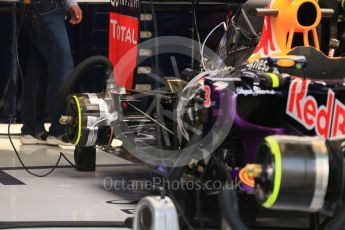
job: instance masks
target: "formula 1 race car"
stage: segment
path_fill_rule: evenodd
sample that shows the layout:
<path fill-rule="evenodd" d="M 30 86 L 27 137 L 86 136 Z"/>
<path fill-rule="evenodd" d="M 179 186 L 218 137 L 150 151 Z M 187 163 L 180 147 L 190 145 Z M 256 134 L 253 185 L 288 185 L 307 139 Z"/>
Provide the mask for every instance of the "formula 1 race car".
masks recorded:
<path fill-rule="evenodd" d="M 219 60 L 201 60 L 204 69 L 201 73 L 191 70 L 184 74 L 191 78 L 167 80 L 169 90 L 165 92 L 156 91 L 138 92 L 125 88 L 113 79 L 113 64 L 107 59 L 99 56 L 90 58 L 76 68 L 66 82 L 60 94 L 61 102 L 67 105 L 66 115 L 61 117 L 61 123 L 66 125 L 69 139 L 76 146 L 75 155 L 76 164 L 79 170 L 95 170 L 95 146 L 130 160 L 146 163 L 152 170 L 171 180 L 178 179 L 197 181 L 222 181 L 222 188 L 201 189 L 192 195 L 183 193 L 183 212 L 191 221 L 196 215 L 203 227 L 203 218 L 199 202 L 200 196 L 209 197 L 216 195 L 220 198 L 219 207 L 224 218 L 223 227 L 227 225 L 234 229 L 246 229 L 238 214 L 238 208 L 242 218 L 255 218 L 261 206 L 267 209 L 313 213 L 315 228 L 342 229 L 345 225 L 343 206 L 345 178 L 344 157 L 345 137 L 345 58 L 333 57 L 336 40 L 332 40 L 328 57 L 321 51 L 317 29 L 323 17 L 332 17 L 334 10 L 321 8 L 316 0 L 271 0 L 265 8 L 250 8 L 251 17 L 264 17 L 261 34 L 256 32 L 244 10 L 238 12 L 226 26 L 228 39 L 226 56 L 221 65 L 217 65 Z M 98 94 L 84 94 L 69 95 L 74 82 L 92 65 L 103 65 L 107 78 L 107 92 Z M 155 101 L 157 108 L 146 113 L 139 106 L 146 101 Z M 110 147 L 113 137 L 122 140 L 122 147 Z M 241 18 L 251 28 L 249 32 L 240 27 Z M 160 108 L 166 109 L 173 115 L 168 118 Z M 240 181 L 240 187 L 228 186 L 235 181 Z M 133 110 L 137 111 L 137 115 L 127 115 Z M 180 196 L 173 192 L 167 192 L 172 196 Z M 253 199 L 254 193 L 258 202 Z M 154 99 L 158 94 L 159 100 Z"/>

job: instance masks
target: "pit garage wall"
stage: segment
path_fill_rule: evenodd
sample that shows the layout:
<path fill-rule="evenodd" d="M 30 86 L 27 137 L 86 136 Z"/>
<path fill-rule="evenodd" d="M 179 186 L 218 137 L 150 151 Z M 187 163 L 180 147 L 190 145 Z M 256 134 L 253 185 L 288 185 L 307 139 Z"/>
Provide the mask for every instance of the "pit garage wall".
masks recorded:
<path fill-rule="evenodd" d="M 69 36 L 75 64 L 79 63 L 86 58 L 95 55 L 103 55 L 108 56 L 108 48 L 109 12 L 111 8 L 110 2 L 106 0 L 99 1 L 93 0 L 86 0 L 78 2 L 84 13 L 83 23 L 78 26 L 72 26 L 68 25 Z M 18 91 L 16 88 L 15 82 L 17 71 L 15 60 L 15 49 L 14 42 L 16 22 L 14 14 L 5 14 L 0 12 L 0 27 L 2 34 L 6 34 L 9 36 L 0 36 L 0 122 L 7 122 L 10 114 L 16 109 L 20 115 L 21 108 L 20 101 L 16 104 L 16 98 L 20 97 L 21 81 L 18 81 Z M 185 1 L 154 1 L 158 25 L 158 36 L 170 36 L 168 35 L 181 36 L 196 39 L 196 35 L 193 29 L 193 14 L 191 2 Z M 209 31 L 221 21 L 225 19 L 228 10 L 235 7 L 231 5 L 219 4 L 212 1 L 207 2 L 197 7 L 197 17 L 202 40 L 204 40 Z M 96 67 L 77 84 L 76 92 L 98 92 L 104 89 L 104 82 L 102 70 Z M 20 51 L 20 58 L 24 71 L 25 76 L 26 61 L 28 54 L 28 38 L 23 32 L 20 37 L 19 47 Z M 159 71 L 160 76 L 174 76 L 172 65 L 166 65 L 166 61 L 162 58 L 159 64 Z M 143 85 L 154 85 L 151 79 L 143 74 L 137 74 L 134 79 L 134 84 Z M 185 57 L 176 57 L 180 70 L 193 65 L 192 60 Z M 219 40 L 223 33 L 220 29 L 211 38 L 208 43 L 209 47 L 216 48 Z M 139 23 L 141 29 L 147 31 L 151 31 L 154 37 L 154 27 L 152 21 L 143 21 Z M 141 1 L 141 13 L 151 13 L 150 1 Z M 149 64 L 151 64 L 153 69 L 153 62 Z"/>
<path fill-rule="evenodd" d="M 79 3 L 84 13 L 84 20 L 81 26 L 74 28 L 69 25 L 70 33 L 71 43 L 76 63 L 78 63 L 87 57 L 94 55 L 103 55 L 108 56 L 109 22 L 109 11 L 114 10 L 108 1 L 101 2 L 97 1 L 89 1 L 86 3 Z M 141 30 L 151 32 L 153 36 L 181 36 L 196 39 L 196 34 L 193 30 L 193 14 L 191 1 L 168 1 L 154 1 L 158 27 L 158 33 L 155 35 L 153 20 L 141 21 L 139 26 Z M 230 5 L 221 4 L 210 1 L 197 7 L 197 15 L 202 41 L 211 29 L 220 22 L 226 19 L 226 15 L 229 9 L 234 8 Z M 134 77 L 134 88 L 139 86 L 140 89 L 148 89 L 146 86 L 155 84 L 150 77 L 145 76 L 141 70 L 145 70 L 150 69 L 160 76 L 174 76 L 174 71 L 170 63 L 170 58 L 166 58 L 162 57 L 159 62 L 159 71 L 154 70 L 155 65 L 153 58 L 137 68 L 139 73 Z M 103 75 L 100 69 L 95 68 L 93 72 L 91 73 L 78 84 L 81 88 L 78 90 L 85 91 L 98 91 L 104 89 L 104 81 L 99 77 Z M 176 57 L 178 66 L 181 71 L 185 68 L 192 66 L 193 59 L 180 56 Z M 208 43 L 210 47 L 216 48 L 223 32 L 219 29 L 210 39 Z M 141 1 L 140 14 L 151 14 L 151 1 Z M 139 42 L 146 41 L 142 37 Z"/>
<path fill-rule="evenodd" d="M 0 12 L 0 29 L 1 33 L 0 40 L 0 112 L 1 116 L 7 121 L 9 114 L 13 113 L 15 109 L 16 95 L 15 84 L 17 73 L 15 54 L 15 28 L 16 26 L 15 13 L 7 12 Z M 0 8 L 10 8 L 14 9 L 15 5 L 10 3 L 0 3 Z"/>

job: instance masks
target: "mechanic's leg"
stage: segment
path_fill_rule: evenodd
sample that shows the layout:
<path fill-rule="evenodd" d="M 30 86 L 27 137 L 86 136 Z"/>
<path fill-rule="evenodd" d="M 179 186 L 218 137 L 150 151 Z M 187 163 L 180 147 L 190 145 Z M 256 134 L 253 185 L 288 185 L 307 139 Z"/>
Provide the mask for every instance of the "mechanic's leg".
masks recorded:
<path fill-rule="evenodd" d="M 45 68 L 43 73 L 40 77 L 40 79 L 37 93 L 36 118 L 36 122 L 35 129 L 36 133 L 46 133 L 47 135 L 47 132 L 44 126 L 44 123 L 46 115 L 46 107 L 47 103 L 46 96 L 46 78 L 43 76 L 47 73 L 46 68 Z"/>
<path fill-rule="evenodd" d="M 47 96 L 49 101 L 48 105 L 48 109 L 51 120 L 51 126 L 48 134 L 53 136 L 58 137 L 62 136 L 65 132 L 65 127 L 59 124 L 59 119 L 62 114 L 63 108 L 60 108 L 57 99 L 58 93 L 65 79 L 72 70 L 74 65 L 67 33 L 66 29 L 64 13 L 59 11 L 58 11 L 50 15 L 43 17 L 43 23 L 45 24 L 47 31 L 49 35 L 50 43 L 50 48 L 49 50 L 50 58 L 48 62 L 47 89 L 48 94 Z"/>
<path fill-rule="evenodd" d="M 34 136 L 44 130 L 38 130 L 37 126 L 36 126 L 38 122 L 36 121 L 37 113 L 37 109 L 42 105 L 38 105 L 38 92 L 46 90 L 39 89 L 40 81 L 43 71 L 44 66 L 44 62 L 41 56 L 35 46 L 31 45 L 29 57 L 27 64 L 27 73 L 24 80 L 24 88 L 22 104 L 22 118 L 23 124 L 22 131 L 22 135 L 30 135 Z"/>
<path fill-rule="evenodd" d="M 62 108 L 58 108 L 57 97 L 58 92 L 65 78 L 73 68 L 73 62 L 69 43 L 65 26 L 65 8 L 59 0 L 57 1 L 42 1 L 37 5 L 32 5 L 33 17 L 30 18 L 33 25 L 31 35 L 32 40 L 34 43 L 36 48 L 44 59 L 46 69 L 48 73 L 44 75 L 47 81 L 47 93 L 46 97 L 48 101 L 48 110 L 51 120 L 52 125 L 49 132 L 53 136 L 58 137 L 64 134 L 64 128 L 60 125 L 58 121 L 61 114 Z M 47 141 L 49 144 L 49 137 Z M 41 103 L 42 106 L 45 103 Z"/>

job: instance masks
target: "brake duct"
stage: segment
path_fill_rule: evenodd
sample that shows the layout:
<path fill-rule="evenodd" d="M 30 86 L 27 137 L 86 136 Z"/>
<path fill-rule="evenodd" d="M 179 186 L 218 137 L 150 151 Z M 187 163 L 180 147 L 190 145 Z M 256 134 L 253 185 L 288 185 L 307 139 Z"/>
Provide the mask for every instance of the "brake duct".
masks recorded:
<path fill-rule="evenodd" d="M 60 123 L 66 127 L 68 138 L 72 144 L 78 147 L 93 147 L 97 145 L 110 145 L 113 139 L 113 131 L 112 122 L 115 122 L 119 117 L 121 106 L 115 106 L 114 101 L 119 101 L 118 98 L 123 94 L 125 94 L 125 88 L 117 87 L 113 78 L 113 65 L 106 57 L 100 56 L 94 56 L 85 60 L 74 69 L 65 82 L 59 94 L 59 103 L 66 108 L 66 113 L 60 119 Z M 88 71 L 93 67 L 101 65 L 104 68 L 107 85 L 106 93 L 80 93 L 82 94 L 69 95 L 78 79 L 79 79 Z"/>
<path fill-rule="evenodd" d="M 248 175 L 255 178 L 255 191 L 258 202 L 265 208 L 275 210 L 287 210 L 300 211 L 312 213 L 319 213 L 332 218 L 321 224 L 321 228 L 335 230 L 344 228 L 345 224 L 344 188 L 345 184 L 345 137 L 329 140 L 325 140 L 319 137 L 270 136 L 265 139 L 258 152 L 256 164 L 247 165 L 245 169 Z M 223 215 L 232 229 L 246 229 L 246 227 L 237 214 L 237 193 L 232 189 L 223 189 L 220 194 L 219 199 Z M 231 184 L 231 177 L 229 181 Z"/>

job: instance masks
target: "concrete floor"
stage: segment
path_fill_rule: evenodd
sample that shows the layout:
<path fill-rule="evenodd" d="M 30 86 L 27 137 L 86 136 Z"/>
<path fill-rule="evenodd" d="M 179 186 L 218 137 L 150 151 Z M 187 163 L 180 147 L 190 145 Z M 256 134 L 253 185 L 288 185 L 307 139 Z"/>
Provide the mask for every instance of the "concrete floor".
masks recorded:
<path fill-rule="evenodd" d="M 104 184 L 107 179 L 115 180 L 119 180 L 137 175 L 141 178 L 146 177 L 150 177 L 150 173 L 142 167 L 134 164 L 122 159 L 100 151 L 97 152 L 97 167 L 96 172 L 86 173 L 77 171 L 64 160 L 61 160 L 59 167 L 49 176 L 42 178 L 35 177 L 27 173 L 21 166 L 11 146 L 7 136 L 0 134 L 0 229 L 1 227 L 1 222 L 54 221 L 123 221 L 128 217 L 132 216 L 135 209 L 135 204 L 131 204 L 139 199 L 146 194 L 134 192 L 122 191 L 106 188 Z M 60 153 L 63 152 L 70 161 L 74 162 L 73 157 L 73 148 L 69 147 L 65 148 L 55 147 L 44 145 L 38 145 L 26 146 L 20 145 L 19 136 L 14 136 L 13 139 L 16 147 L 20 155 L 25 163 L 34 173 L 43 174 L 48 171 L 56 162 Z M 0 124 L 0 133 L 5 133 L 8 127 Z M 12 134 L 18 132 L 19 127 L 15 126 L 12 130 Z"/>
<path fill-rule="evenodd" d="M 115 222 L 122 222 L 134 214 L 136 201 L 150 193 L 137 190 L 122 190 L 114 187 L 110 189 L 109 182 L 114 183 L 123 179 L 127 181 L 136 180 L 152 180 L 152 173 L 142 166 L 137 165 L 118 157 L 101 151 L 97 151 L 97 167 L 95 172 L 79 172 L 63 159 L 56 170 L 49 176 L 42 178 L 35 177 L 27 173 L 22 167 L 15 154 L 7 136 L 7 125 L 0 125 L 0 229 L 4 229 L 3 224 L 24 223 L 29 222 L 30 227 L 33 222 L 45 223 L 49 222 L 57 224 L 55 229 L 60 229 L 59 224 L 79 223 L 83 225 L 91 224 L 96 225 L 100 222 L 105 222 L 111 224 Z M 73 155 L 74 147 L 54 147 L 46 145 L 20 145 L 19 136 L 15 135 L 13 139 L 15 146 L 24 162 L 33 173 L 44 174 L 55 165 L 61 151 L 70 161 L 74 162 Z M 306 227 L 308 220 L 294 217 L 294 221 L 288 219 L 270 218 L 266 220 L 257 220 L 258 224 L 265 226 L 269 225 L 294 228 Z M 11 133 L 20 133 L 20 125 L 14 125 L 11 129 Z M 99 229 L 99 227 L 89 228 L 80 228 L 76 227 L 70 229 Z"/>

